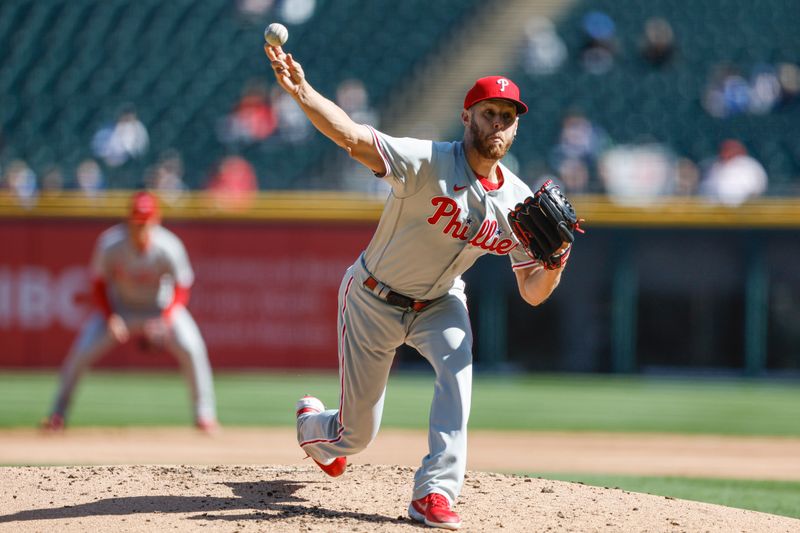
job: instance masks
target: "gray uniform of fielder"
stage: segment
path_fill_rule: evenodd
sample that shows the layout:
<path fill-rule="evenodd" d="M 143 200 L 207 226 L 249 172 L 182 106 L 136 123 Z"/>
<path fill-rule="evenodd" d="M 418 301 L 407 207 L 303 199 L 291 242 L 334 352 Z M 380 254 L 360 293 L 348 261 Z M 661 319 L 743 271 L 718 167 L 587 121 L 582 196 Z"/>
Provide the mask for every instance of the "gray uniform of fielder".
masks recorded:
<path fill-rule="evenodd" d="M 340 384 L 340 408 L 298 418 L 298 442 L 308 454 L 321 463 L 362 451 L 376 436 L 381 420 L 386 385 L 396 348 L 405 343 L 419 351 L 434 367 L 436 378 L 429 423 L 429 450 L 415 476 L 413 500 L 433 492 L 445 495 L 453 504 L 461 490 L 466 467 L 467 423 L 470 409 L 472 374 L 472 337 L 463 282 L 460 276 L 483 254 L 509 255 L 513 268 L 541 268 L 521 249 L 508 224 L 506 214 L 522 199 L 532 194 L 528 186 L 501 164 L 503 184 L 498 190 L 486 191 L 466 161 L 463 142 L 436 142 L 406 138 L 393 138 L 372 129 L 376 145 L 388 171 L 383 178 L 393 187 L 373 239 L 358 259 L 346 272 L 339 291 L 338 319 Z M 433 300 L 419 312 L 394 306 L 384 299 L 389 289 L 417 300 Z M 370 276 L 380 282 L 372 290 L 364 284 Z"/>
<path fill-rule="evenodd" d="M 176 235 L 160 225 L 152 227 L 150 244 L 144 252 L 137 252 L 130 241 L 125 224 L 118 224 L 103 232 L 97 240 L 91 263 L 91 276 L 106 280 L 107 294 L 113 311 L 124 319 L 132 337 L 143 334 L 146 321 L 160 318 L 164 310 L 172 300 L 175 286 L 190 287 L 195 279 L 184 245 Z M 181 305 L 172 310 L 170 323 L 164 334 L 163 347 L 177 359 L 189 382 L 196 420 L 216 420 L 216 412 L 212 376 L 205 343 L 196 324 L 188 310 Z M 76 339 L 62 367 L 61 381 L 52 412 L 64 416 L 78 380 L 90 365 L 110 350 L 116 343 L 107 330 L 105 317 L 99 311 L 91 315 Z"/>

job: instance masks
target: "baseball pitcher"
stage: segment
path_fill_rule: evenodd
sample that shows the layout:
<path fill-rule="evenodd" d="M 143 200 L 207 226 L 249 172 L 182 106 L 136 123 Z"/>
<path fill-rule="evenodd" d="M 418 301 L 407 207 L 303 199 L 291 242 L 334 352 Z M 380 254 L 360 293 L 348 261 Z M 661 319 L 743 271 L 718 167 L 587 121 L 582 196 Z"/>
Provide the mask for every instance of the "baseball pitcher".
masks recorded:
<path fill-rule="evenodd" d="M 205 344 L 198 328 L 186 306 L 194 276 L 184 245 L 178 237 L 160 224 L 160 214 L 156 197 L 148 192 L 140 192 L 133 197 L 128 222 L 113 226 L 101 234 L 96 243 L 90 267 L 95 301 L 99 310 L 91 315 L 76 339 L 62 367 L 60 384 L 50 415 L 43 425 L 47 429 L 56 430 L 63 429 L 72 394 L 82 374 L 114 346 L 135 339 L 145 347 L 166 350 L 176 358 L 190 385 L 196 427 L 202 431 L 213 432 L 218 429 L 211 369 Z"/>
<path fill-rule="evenodd" d="M 432 527 L 458 529 L 462 521 L 452 509 L 463 485 L 467 454 L 467 430 L 472 388 L 472 336 L 462 275 L 482 254 L 508 255 L 522 296 L 531 306 L 544 302 L 559 283 L 578 222 L 570 204 L 550 182 L 535 193 L 500 162 L 513 142 L 520 116 L 528 111 L 515 84 L 505 76 L 480 78 L 466 95 L 461 117 L 464 127 L 463 141 L 445 142 L 391 137 L 366 125 L 354 123 L 343 110 L 314 90 L 306 79 L 301 64 L 279 47 L 264 45 L 279 85 L 294 98 L 316 128 L 392 187 L 373 240 L 346 273 L 340 286 L 338 308 L 338 345 L 340 392 L 338 409 L 326 409 L 318 399 L 307 395 L 297 402 L 297 433 L 300 446 L 328 475 L 339 476 L 346 470 L 346 457 L 364 449 L 376 436 L 381 420 L 386 385 L 396 348 L 405 343 L 416 349 L 433 366 L 436 376 L 429 422 L 429 450 L 416 473 L 409 516 Z"/>

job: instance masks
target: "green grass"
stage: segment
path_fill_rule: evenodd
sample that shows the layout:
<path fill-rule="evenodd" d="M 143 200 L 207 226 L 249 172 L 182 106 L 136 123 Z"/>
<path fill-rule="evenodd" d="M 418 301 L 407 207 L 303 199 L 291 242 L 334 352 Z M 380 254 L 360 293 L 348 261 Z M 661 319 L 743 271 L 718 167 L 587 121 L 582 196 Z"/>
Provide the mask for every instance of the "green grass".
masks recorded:
<path fill-rule="evenodd" d="M 800 387 L 793 383 L 735 380 L 687 380 L 600 376 L 479 376 L 475 379 L 470 427 L 476 429 L 691 433 L 800 436 Z M 82 381 L 75 397 L 69 423 L 74 426 L 176 425 L 191 421 L 187 388 L 177 373 L 92 372 Z M 248 373 L 218 373 L 215 378 L 220 419 L 227 425 L 294 426 L 294 401 L 305 392 L 317 395 L 329 406 L 336 406 L 338 396 L 338 377 L 334 374 L 272 373 L 252 372 Z M 46 414 L 58 383 L 55 373 L 0 372 L 0 427 L 31 427 Z M 383 427 L 426 428 L 433 385 L 433 374 L 395 374 L 389 378 Z"/>
<path fill-rule="evenodd" d="M 695 433 L 741 435 L 800 436 L 800 387 L 790 383 L 735 380 L 688 380 L 603 376 L 477 376 L 474 383 L 471 429 Z M 71 426 L 187 425 L 192 421 L 186 385 L 176 373 L 93 372 L 86 376 L 76 394 L 70 419 Z M 332 407 L 338 403 L 338 377 L 334 374 L 274 373 L 254 372 L 246 373 L 217 373 L 215 380 L 220 418 L 225 425 L 294 426 L 294 401 L 302 394 L 312 393 Z M 725 505 L 800 518 L 800 482 L 787 482 L 554 474 L 546 477 Z M 0 428 L 33 427 L 47 412 L 58 383 L 55 373 L 0 372 Z M 387 427 L 425 429 L 433 386 L 433 374 L 394 374 L 389 380 L 383 425 Z"/>
<path fill-rule="evenodd" d="M 800 482 L 790 482 L 663 477 L 615 476 L 547 473 L 531 475 L 548 479 L 582 482 L 589 485 L 619 488 L 630 491 L 704 502 L 786 516 L 800 519 Z"/>

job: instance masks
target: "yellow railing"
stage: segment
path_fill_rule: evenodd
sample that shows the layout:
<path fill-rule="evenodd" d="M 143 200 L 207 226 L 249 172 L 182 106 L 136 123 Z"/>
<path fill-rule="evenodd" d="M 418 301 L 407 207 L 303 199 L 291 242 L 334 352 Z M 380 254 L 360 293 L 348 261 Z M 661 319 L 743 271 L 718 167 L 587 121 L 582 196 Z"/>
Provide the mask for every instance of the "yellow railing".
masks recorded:
<path fill-rule="evenodd" d="M 664 198 L 652 203 L 617 203 L 604 196 L 575 196 L 572 200 L 579 215 L 586 220 L 585 226 L 661 227 L 800 228 L 800 198 L 765 198 L 752 201 L 740 207 L 728 207 L 710 203 L 698 198 Z M 198 220 L 336 221 L 352 221 L 375 222 L 379 218 L 384 203 L 382 198 L 352 193 L 309 191 L 284 191 L 280 192 L 263 192 L 249 199 L 225 198 L 215 197 L 203 192 L 185 194 L 176 199 L 161 198 L 165 219 Z M 112 191 L 96 197 L 90 197 L 74 192 L 66 192 L 55 195 L 43 195 L 27 205 L 6 193 L 0 194 L 0 218 L 120 218 L 125 215 L 131 191 Z"/>
<path fill-rule="evenodd" d="M 764 198 L 751 201 L 741 206 L 732 207 L 711 203 L 701 198 L 669 197 L 648 205 L 632 205 L 616 203 L 603 196 L 586 196 L 575 198 L 574 203 L 577 213 L 587 220 L 587 226 L 664 227 L 710 227 L 733 228 L 800 228 L 800 198 Z"/>
<path fill-rule="evenodd" d="M 254 220 L 317 221 L 341 220 L 348 221 L 377 221 L 384 205 L 381 200 L 358 194 L 313 191 L 315 192 L 264 192 L 251 197 L 220 197 L 201 192 L 188 193 L 174 199 L 162 195 L 160 202 L 165 220 Z M 0 195 L 0 218 L 61 218 L 120 218 L 125 216 L 132 191 L 112 191 L 92 198 L 71 191 L 55 195 L 43 195 L 29 205 L 22 204 L 15 198 Z"/>

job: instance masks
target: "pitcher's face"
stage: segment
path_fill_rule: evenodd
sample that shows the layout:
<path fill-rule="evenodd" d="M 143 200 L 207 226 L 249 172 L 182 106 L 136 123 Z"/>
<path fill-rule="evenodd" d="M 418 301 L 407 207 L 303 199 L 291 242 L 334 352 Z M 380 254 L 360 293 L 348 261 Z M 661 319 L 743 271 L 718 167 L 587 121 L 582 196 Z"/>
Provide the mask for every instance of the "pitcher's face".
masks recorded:
<path fill-rule="evenodd" d="M 517 110 L 514 104 L 500 99 L 493 99 L 479 102 L 469 109 L 464 111 L 462 117 L 466 126 L 465 141 L 469 147 L 473 148 L 485 159 L 499 160 L 504 157 L 512 145 L 518 126 Z"/>

